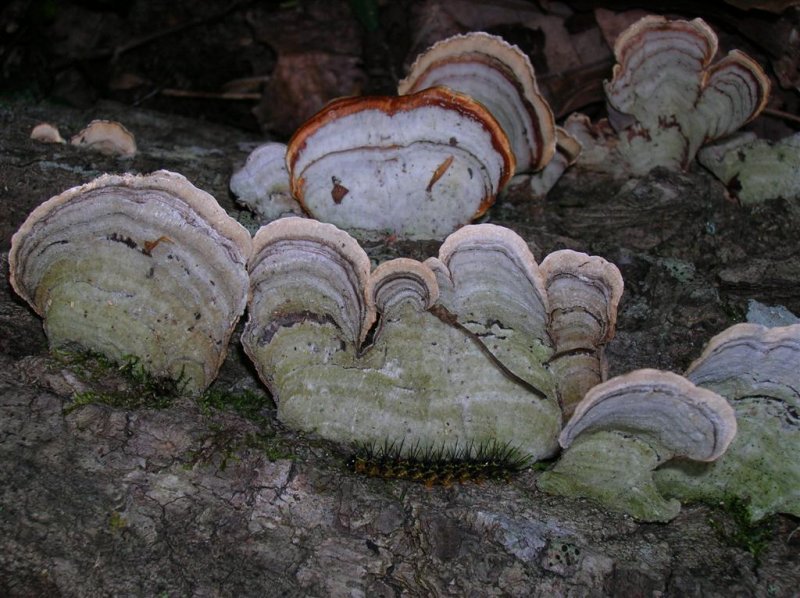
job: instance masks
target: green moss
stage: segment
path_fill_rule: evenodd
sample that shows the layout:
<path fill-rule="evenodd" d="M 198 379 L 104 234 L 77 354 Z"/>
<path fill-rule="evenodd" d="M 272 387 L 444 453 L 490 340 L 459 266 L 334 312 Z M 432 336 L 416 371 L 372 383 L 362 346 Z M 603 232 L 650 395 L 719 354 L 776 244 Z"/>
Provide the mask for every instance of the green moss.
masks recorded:
<path fill-rule="evenodd" d="M 277 437 L 268 434 L 260 433 L 246 434 L 241 444 L 241 448 L 252 450 L 262 453 L 270 462 L 285 459 L 294 459 L 295 455 L 290 449 L 282 445 L 280 441 Z"/>
<path fill-rule="evenodd" d="M 175 399 L 185 394 L 187 380 L 182 373 L 175 379 L 152 375 L 135 356 L 125 356 L 119 363 L 98 353 L 87 351 L 72 351 L 60 350 L 54 352 L 55 357 L 66 366 L 86 385 L 98 386 L 98 390 L 91 390 L 74 394 L 72 404 L 65 408 L 65 415 L 86 404 L 101 403 L 125 409 L 153 408 L 158 409 L 169 407 Z"/>
<path fill-rule="evenodd" d="M 267 419 L 263 412 L 274 407 L 273 403 L 267 395 L 248 390 L 236 392 L 221 388 L 209 388 L 197 399 L 197 403 L 204 415 L 209 415 L 213 410 L 230 411 L 257 423 L 262 423 Z"/>
<path fill-rule="evenodd" d="M 185 380 L 182 375 L 177 380 L 154 376 L 134 356 L 127 356 L 119 363 L 95 352 L 59 350 L 53 352 L 57 360 L 72 371 L 82 383 L 96 388 L 74 395 L 72 403 L 63 410 L 67 414 L 85 405 L 99 403 L 130 410 L 146 408 L 161 409 L 171 406 L 177 398 L 185 396 Z M 264 431 L 247 433 L 212 422 L 209 426 L 210 434 L 203 440 L 201 448 L 190 452 L 188 466 L 216 461 L 223 471 L 230 462 L 238 460 L 241 452 L 245 450 L 260 452 L 271 461 L 293 458 L 293 453 L 283 445 L 273 432 Z M 270 429 L 269 417 L 265 412 L 274 408 L 269 396 L 248 390 L 236 392 L 220 388 L 207 389 L 196 401 L 202 413 L 208 417 L 215 410 L 232 412 L 257 424 L 266 430 Z M 112 515 L 112 528 L 116 521 L 124 521 Z"/>
<path fill-rule="evenodd" d="M 119 512 L 115 511 L 110 514 L 109 520 L 109 527 L 114 531 L 120 531 L 124 530 L 128 526 L 127 522 Z"/>
<path fill-rule="evenodd" d="M 722 301 L 721 306 L 724 313 L 729 319 L 730 323 L 737 323 L 746 321 L 747 315 L 747 310 L 744 304 L 733 301 Z"/>
<path fill-rule="evenodd" d="M 257 217 L 251 212 L 247 210 L 239 210 L 234 215 L 236 220 L 249 231 L 252 236 L 260 228 L 261 224 Z"/>
<path fill-rule="evenodd" d="M 201 448 L 189 452 L 189 459 L 185 466 L 188 470 L 196 465 L 208 465 L 216 463 L 220 471 L 224 471 L 231 462 L 239 462 L 241 452 L 248 450 L 263 454 L 271 462 L 282 459 L 293 459 L 294 455 L 291 450 L 282 445 L 281 441 L 273 433 L 265 432 L 250 432 L 243 434 L 238 430 L 226 427 L 213 422 L 209 427 L 209 434 L 202 442 Z"/>
<path fill-rule="evenodd" d="M 731 545 L 747 550 L 754 558 L 758 566 L 760 557 L 773 535 L 773 517 L 755 522 L 751 522 L 751 510 L 747 500 L 736 497 L 728 497 L 721 502 L 721 509 L 730 516 L 727 523 L 719 518 L 711 517 L 709 523 L 721 537 Z"/>
<path fill-rule="evenodd" d="M 203 415 L 210 416 L 215 411 L 232 412 L 259 425 L 263 431 L 241 435 L 237 430 L 227 429 L 212 423 L 210 427 L 212 433 L 205 443 L 210 450 L 202 449 L 193 453 L 193 463 L 211 461 L 214 453 L 219 453 L 222 457 L 219 468 L 224 469 L 229 461 L 238 459 L 238 453 L 244 450 L 251 450 L 262 453 L 271 461 L 282 459 L 290 459 L 294 457 L 293 452 L 285 447 L 270 429 L 272 420 L 266 412 L 274 410 L 274 405 L 268 395 L 248 390 L 235 392 L 222 388 L 211 388 L 197 399 L 197 403 Z"/>

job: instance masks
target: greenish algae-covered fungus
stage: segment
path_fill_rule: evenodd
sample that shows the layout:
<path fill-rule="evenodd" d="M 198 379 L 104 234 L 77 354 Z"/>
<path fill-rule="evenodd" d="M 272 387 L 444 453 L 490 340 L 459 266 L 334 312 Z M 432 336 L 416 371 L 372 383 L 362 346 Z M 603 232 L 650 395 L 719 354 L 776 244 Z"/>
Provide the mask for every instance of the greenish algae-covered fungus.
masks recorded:
<path fill-rule="evenodd" d="M 73 347 L 98 352 L 119 363 L 132 356 L 154 376 L 186 380 L 188 392 L 199 393 L 212 382 L 225 356 L 231 333 L 246 304 L 248 282 L 246 266 L 252 245 L 248 232 L 225 213 L 213 197 L 191 185 L 182 175 L 160 170 L 150 175 L 104 175 L 89 183 L 68 190 L 36 207 L 13 237 L 9 260 L 11 285 L 42 318 L 51 348 Z"/>

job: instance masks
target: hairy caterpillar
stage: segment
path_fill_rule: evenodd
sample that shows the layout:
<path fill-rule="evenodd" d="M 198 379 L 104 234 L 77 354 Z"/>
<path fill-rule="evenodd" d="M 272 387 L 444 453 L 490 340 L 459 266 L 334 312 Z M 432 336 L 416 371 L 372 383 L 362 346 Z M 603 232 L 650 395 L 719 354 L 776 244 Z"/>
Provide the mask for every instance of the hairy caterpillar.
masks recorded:
<path fill-rule="evenodd" d="M 423 483 L 429 487 L 436 485 L 448 487 L 456 483 L 481 483 L 488 480 L 507 481 L 530 466 L 530 459 L 508 444 L 500 444 L 494 441 L 476 445 L 456 446 L 452 448 L 423 448 L 416 446 L 410 451 L 403 452 L 403 443 L 385 443 L 379 447 L 374 444 L 360 444 L 346 464 L 351 471 L 373 477 L 408 480 Z"/>

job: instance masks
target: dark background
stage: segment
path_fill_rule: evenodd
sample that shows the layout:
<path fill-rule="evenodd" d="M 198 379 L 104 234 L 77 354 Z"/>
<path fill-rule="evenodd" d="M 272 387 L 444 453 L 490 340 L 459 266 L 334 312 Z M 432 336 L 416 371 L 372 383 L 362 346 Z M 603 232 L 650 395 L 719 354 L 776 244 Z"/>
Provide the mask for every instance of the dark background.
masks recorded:
<path fill-rule="evenodd" d="M 333 97 L 360 94 L 392 94 L 415 56 L 433 42 L 456 33 L 479 29 L 495 33 L 520 46 L 531 58 L 540 85 L 559 119 L 578 109 L 595 117 L 603 114 L 602 80 L 609 77 L 613 59 L 611 45 L 615 32 L 614 17 L 630 23 L 644 10 L 681 18 L 703 17 L 720 34 L 720 51 L 736 47 L 754 56 L 766 69 L 774 83 L 769 112 L 754 125 L 763 136 L 778 138 L 798 129 L 797 117 L 776 116 L 777 112 L 797 115 L 800 53 L 798 2 L 676 1 L 654 3 L 615 1 L 536 2 L 523 0 L 407 0 L 293 1 L 221 0 L 158 2 L 142 0 L 13 0 L 0 9 L 0 99 L 46 100 L 86 109 L 101 99 L 219 122 L 285 140 L 299 124 Z"/>

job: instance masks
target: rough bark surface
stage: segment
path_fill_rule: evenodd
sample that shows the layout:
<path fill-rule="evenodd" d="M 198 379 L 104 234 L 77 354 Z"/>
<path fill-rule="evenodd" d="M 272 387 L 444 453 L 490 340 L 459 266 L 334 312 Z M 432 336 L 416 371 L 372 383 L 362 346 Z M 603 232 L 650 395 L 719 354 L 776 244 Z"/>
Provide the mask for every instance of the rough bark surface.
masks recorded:
<path fill-rule="evenodd" d="M 228 411 L 203 409 L 187 398 L 161 410 L 88 405 L 69 411 L 74 391 L 87 389 L 73 372 L 48 355 L 40 320 L 15 296 L 8 285 L 7 256 L 11 235 L 35 204 L 103 172 L 176 170 L 213 195 L 229 210 L 237 213 L 226 188 L 234 164 L 242 161 L 255 140 L 238 131 L 195 121 L 107 105 L 90 113 L 49 106 L 14 104 L 0 107 L 0 459 L 0 594 L 13 596 L 182 595 L 514 596 L 661 595 L 681 596 L 794 595 L 800 582 L 798 520 L 780 516 L 765 522 L 756 551 L 750 527 L 745 530 L 730 512 L 702 505 L 685 506 L 680 516 L 668 525 L 640 524 L 586 502 L 547 496 L 535 489 L 535 469 L 509 483 L 430 488 L 404 482 L 362 478 L 345 470 L 346 449 L 283 430 L 268 411 L 256 423 Z M 680 174 L 657 171 L 640 180 L 616 181 L 571 171 L 543 203 L 511 198 L 493 208 L 490 219 L 522 233 L 538 257 L 566 246 L 599 254 L 618 264 L 627 282 L 616 337 L 608 348 L 611 375 L 644 366 L 682 371 L 711 336 L 743 317 L 750 298 L 800 311 L 800 248 L 797 241 L 798 209 L 780 200 L 746 210 L 726 200 L 722 187 L 702 171 Z M 140 152 L 132 162 L 123 162 L 68 146 L 38 144 L 27 139 L 33 125 L 46 119 L 71 134 L 98 117 L 117 118 L 136 134 Z M 217 384 L 223 388 L 259 390 L 260 386 L 234 344 Z M 367 248 L 376 259 L 401 254 L 419 258 L 434 254 L 437 243 L 375 245 Z"/>

